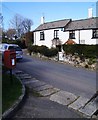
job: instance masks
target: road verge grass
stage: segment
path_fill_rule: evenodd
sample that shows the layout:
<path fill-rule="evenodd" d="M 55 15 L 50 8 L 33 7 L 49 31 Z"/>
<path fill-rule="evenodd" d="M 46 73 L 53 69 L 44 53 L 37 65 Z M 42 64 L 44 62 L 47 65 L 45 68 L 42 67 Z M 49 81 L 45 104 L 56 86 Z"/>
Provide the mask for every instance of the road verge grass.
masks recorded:
<path fill-rule="evenodd" d="M 7 73 L 3 73 L 2 76 L 2 112 L 3 114 L 6 110 L 10 108 L 19 97 L 22 93 L 22 87 L 21 83 L 14 75 L 12 76 L 13 82 L 12 84 L 10 80 L 10 75 Z"/>
<path fill-rule="evenodd" d="M 43 97 L 41 94 L 33 89 L 32 88 L 32 92 L 29 87 L 26 87 L 27 95 L 31 94 L 32 95 L 35 97 Z"/>

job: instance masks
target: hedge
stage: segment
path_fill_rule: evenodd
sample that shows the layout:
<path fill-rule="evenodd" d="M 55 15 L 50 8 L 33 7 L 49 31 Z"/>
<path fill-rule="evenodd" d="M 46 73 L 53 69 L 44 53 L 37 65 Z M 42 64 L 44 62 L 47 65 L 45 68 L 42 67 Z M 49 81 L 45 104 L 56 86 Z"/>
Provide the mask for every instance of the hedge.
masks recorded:
<path fill-rule="evenodd" d="M 63 50 L 64 50 L 66 54 L 70 54 L 75 55 L 76 54 L 80 57 L 84 59 L 85 58 L 96 58 L 98 55 L 97 51 L 98 45 L 85 45 L 81 44 L 83 45 L 79 44 L 75 44 L 73 45 L 63 45 Z M 45 56 L 50 57 L 56 56 L 58 52 L 58 48 L 53 48 L 49 49 L 49 48 L 43 45 L 42 46 L 34 45 L 32 47 L 32 45 L 28 47 L 28 50 L 31 55 L 32 51 L 34 53 L 39 53 Z"/>
<path fill-rule="evenodd" d="M 19 40 L 12 40 L 4 39 L 3 38 L 2 43 L 15 44 L 19 45 L 22 49 L 26 48 L 25 41 L 22 41 L 18 39 Z"/>
<path fill-rule="evenodd" d="M 57 48 L 53 48 L 49 49 L 49 48 L 43 45 L 42 46 L 34 45 L 32 46 L 28 46 L 28 48 L 27 48 L 30 55 L 31 55 L 32 51 L 34 53 L 39 53 L 45 56 L 50 57 L 56 56 L 58 52 L 58 49 Z"/>
<path fill-rule="evenodd" d="M 72 54 L 72 55 L 76 54 L 80 56 L 84 56 L 86 58 L 96 58 L 97 56 L 97 51 L 98 45 L 83 45 L 79 44 L 76 44 L 72 45 L 63 45 L 63 48 L 66 54 Z"/>

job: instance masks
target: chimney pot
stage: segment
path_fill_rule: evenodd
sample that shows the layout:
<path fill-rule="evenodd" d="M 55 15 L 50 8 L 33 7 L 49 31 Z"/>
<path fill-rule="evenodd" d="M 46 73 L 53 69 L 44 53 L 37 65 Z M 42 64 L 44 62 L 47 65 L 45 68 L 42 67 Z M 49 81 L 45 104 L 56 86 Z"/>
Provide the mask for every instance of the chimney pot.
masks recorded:
<path fill-rule="evenodd" d="M 88 10 L 88 18 L 92 18 L 93 16 L 93 10 L 94 9 L 90 8 Z"/>
<path fill-rule="evenodd" d="M 44 16 L 42 16 L 41 19 L 41 24 L 44 24 L 45 20 Z"/>

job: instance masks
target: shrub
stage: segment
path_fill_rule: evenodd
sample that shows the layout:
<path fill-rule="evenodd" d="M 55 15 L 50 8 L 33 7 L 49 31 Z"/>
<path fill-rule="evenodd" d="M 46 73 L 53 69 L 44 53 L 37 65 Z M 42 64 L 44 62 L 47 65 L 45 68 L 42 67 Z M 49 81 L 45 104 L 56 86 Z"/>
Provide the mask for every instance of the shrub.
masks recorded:
<path fill-rule="evenodd" d="M 43 54 L 44 56 L 48 57 L 52 57 L 57 55 L 58 51 L 57 49 L 53 48 L 49 49 L 46 49 Z"/>
<path fill-rule="evenodd" d="M 88 64 L 91 65 L 96 62 L 96 59 L 90 58 Z"/>
<path fill-rule="evenodd" d="M 27 49 L 29 53 L 30 56 L 33 51 L 32 45 L 29 45 Z"/>
<path fill-rule="evenodd" d="M 66 54 L 73 54 L 74 53 L 73 49 L 73 45 L 65 45 L 63 46 L 63 50 L 64 50 Z"/>
<path fill-rule="evenodd" d="M 43 45 L 42 46 L 38 46 L 37 49 L 40 54 L 45 55 L 48 50 L 48 47 L 47 47 Z"/>
<path fill-rule="evenodd" d="M 85 57 L 88 58 L 96 58 L 96 45 L 85 45 L 84 47 L 84 51 L 83 52 Z"/>
<path fill-rule="evenodd" d="M 97 54 L 96 49 L 98 45 L 86 45 L 77 44 L 73 45 L 63 45 L 63 48 L 66 54 L 76 54 L 76 53 L 80 56 L 82 56 L 86 58 L 96 58 Z"/>
<path fill-rule="evenodd" d="M 12 40 L 4 39 L 3 38 L 2 43 L 15 44 L 19 45 L 22 49 L 26 48 L 25 43 L 24 41 L 18 40 Z"/>
<path fill-rule="evenodd" d="M 37 51 L 38 47 L 37 45 L 33 45 L 32 48 L 32 52 L 37 53 L 38 53 L 38 49 Z"/>
<path fill-rule="evenodd" d="M 58 52 L 58 49 L 56 48 L 53 48 L 49 49 L 50 53 L 50 57 L 56 56 Z"/>
<path fill-rule="evenodd" d="M 28 46 L 28 51 L 31 56 L 31 54 L 32 52 L 37 53 L 39 53 L 45 56 L 50 57 L 56 56 L 58 52 L 58 49 L 57 48 L 53 48 L 49 49 L 49 48 L 43 45 L 42 46 L 32 45 L 34 46 L 30 45 L 32 46 Z"/>

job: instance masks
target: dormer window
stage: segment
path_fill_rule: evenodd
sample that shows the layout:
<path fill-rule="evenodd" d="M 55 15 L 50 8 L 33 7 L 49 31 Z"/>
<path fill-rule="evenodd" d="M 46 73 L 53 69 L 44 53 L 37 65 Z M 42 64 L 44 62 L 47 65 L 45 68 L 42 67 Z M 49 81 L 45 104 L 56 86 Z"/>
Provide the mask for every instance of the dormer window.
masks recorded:
<path fill-rule="evenodd" d="M 98 38 L 98 29 L 94 29 L 92 33 L 92 38 Z"/>

